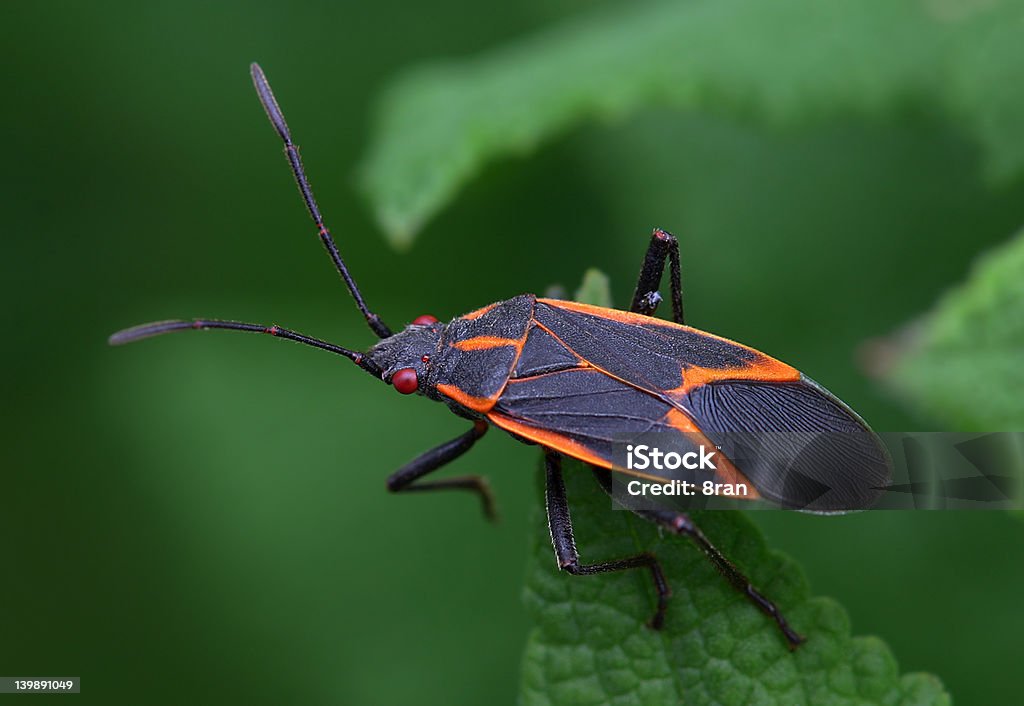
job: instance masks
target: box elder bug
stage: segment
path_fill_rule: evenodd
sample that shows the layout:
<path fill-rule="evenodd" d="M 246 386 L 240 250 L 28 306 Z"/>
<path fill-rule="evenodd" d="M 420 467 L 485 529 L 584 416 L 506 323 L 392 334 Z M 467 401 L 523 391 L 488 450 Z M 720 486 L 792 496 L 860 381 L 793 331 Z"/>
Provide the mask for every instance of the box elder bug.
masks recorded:
<path fill-rule="evenodd" d="M 677 239 L 665 231 L 654 230 L 628 312 L 525 294 L 489 305 L 445 323 L 425 314 L 396 333 L 369 309 L 323 221 L 288 127 L 261 68 L 253 63 L 250 71 L 261 103 L 284 144 L 285 154 L 323 245 L 368 324 L 380 341 L 363 353 L 276 326 L 210 319 L 158 321 L 120 331 L 108 339 L 115 345 L 170 332 L 193 329 L 221 329 L 269 334 L 341 355 L 403 394 L 417 393 L 444 403 L 456 414 L 473 422 L 468 432 L 421 455 L 387 478 L 387 488 L 393 492 L 459 489 L 478 495 L 489 518 L 495 515 L 486 479 L 475 475 L 428 481 L 422 479 L 467 452 L 492 424 L 521 440 L 542 446 L 546 460 L 546 507 L 551 539 L 559 568 L 577 576 L 633 569 L 647 569 L 657 590 L 658 605 L 649 625 L 662 628 L 670 591 L 657 558 L 649 552 L 592 564 L 580 563 L 561 471 L 562 455 L 590 464 L 604 490 L 611 492 L 613 471 L 630 473 L 613 459 L 611 438 L 655 431 L 713 445 L 721 432 L 820 432 L 836 448 L 827 448 L 828 468 L 806 468 L 795 483 L 756 465 L 742 470 L 724 459 L 725 476 L 749 482 L 753 495 L 813 511 L 838 512 L 868 507 L 889 478 L 890 462 L 884 446 L 858 415 L 826 390 L 790 366 L 743 345 L 685 326 Z M 776 622 L 791 649 L 803 642 L 778 610 L 709 540 L 685 513 L 625 506 L 670 532 L 692 538 L 724 577 Z M 673 322 L 654 318 L 666 261 L 669 265 Z"/>

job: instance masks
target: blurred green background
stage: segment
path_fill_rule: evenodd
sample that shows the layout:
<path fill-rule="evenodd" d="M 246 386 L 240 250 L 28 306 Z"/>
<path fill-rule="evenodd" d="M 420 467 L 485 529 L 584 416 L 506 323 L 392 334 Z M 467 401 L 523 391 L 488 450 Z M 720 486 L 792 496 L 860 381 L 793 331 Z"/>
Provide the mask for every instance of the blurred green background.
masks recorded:
<path fill-rule="evenodd" d="M 467 56 L 596 5 L 578 0 L 488 5 L 452 0 L 421 4 L 384 0 L 373 3 L 6 3 L 0 13 L 5 171 L 2 176 L 4 381 L 0 675 L 83 677 L 82 701 L 93 703 L 291 703 L 398 704 L 513 703 L 526 624 L 520 596 L 533 504 L 534 451 L 494 432 L 456 468 L 491 477 L 505 521 L 489 527 L 468 497 L 391 497 L 384 491 L 384 476 L 419 452 L 462 431 L 465 423 L 422 398 L 403 398 L 338 359 L 275 341 L 232 335 L 181 336 L 110 350 L 106 335 L 140 321 L 201 315 L 276 323 L 357 348 L 372 340 L 318 245 L 247 75 L 248 61 L 261 61 L 296 134 L 327 219 L 368 299 L 394 327 L 424 312 L 447 318 L 517 293 L 576 283 L 588 265 L 607 271 L 619 304 L 628 299 L 651 226 L 661 226 L 681 236 L 689 322 L 760 348 L 806 371 L 850 403 L 881 431 L 938 428 L 912 416 L 859 373 L 854 353 L 865 340 L 890 333 L 965 275 L 972 257 L 1024 224 L 1024 179 L 986 183 L 977 148 L 944 116 L 913 106 L 885 119 L 838 116 L 796 129 L 769 129 L 720 115 L 661 112 L 563 137 L 531 158 L 488 167 L 403 255 L 387 248 L 352 182 L 371 127 L 373 100 L 394 72 L 420 59 Z M 854 634 L 879 634 L 892 646 L 904 671 L 932 670 L 961 704 L 1002 703 L 1020 687 L 1019 636 L 1024 631 L 1022 522 L 1001 513 L 871 513 L 835 518 L 756 512 L 770 543 L 802 561 L 816 593 L 837 597 L 850 611 Z"/>

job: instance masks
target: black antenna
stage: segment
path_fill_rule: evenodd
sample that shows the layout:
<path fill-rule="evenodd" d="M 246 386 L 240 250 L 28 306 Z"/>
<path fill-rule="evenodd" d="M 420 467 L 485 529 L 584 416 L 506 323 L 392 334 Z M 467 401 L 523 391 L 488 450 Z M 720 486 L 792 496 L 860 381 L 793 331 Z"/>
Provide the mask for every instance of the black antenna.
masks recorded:
<path fill-rule="evenodd" d="M 121 345 L 142 339 L 176 331 L 212 329 L 224 329 L 266 334 L 276 337 L 287 339 L 349 358 L 358 365 L 372 374 L 379 377 L 382 372 L 379 367 L 363 354 L 331 343 L 276 326 L 266 326 L 259 324 L 219 320 L 195 319 L 197 320 L 169 320 L 144 324 L 119 331 L 108 338 L 109 345 Z"/>
<path fill-rule="evenodd" d="M 331 235 L 325 226 L 302 165 L 297 146 L 293 143 L 289 129 L 264 73 L 257 63 L 251 63 L 251 75 L 260 100 L 269 118 L 285 145 L 285 153 L 300 191 L 311 217 L 318 229 L 318 234 L 333 263 L 352 295 L 356 304 L 370 327 L 379 338 L 386 338 L 392 335 L 392 331 L 384 323 L 379 316 L 369 310 L 356 284 L 348 271 Z"/>

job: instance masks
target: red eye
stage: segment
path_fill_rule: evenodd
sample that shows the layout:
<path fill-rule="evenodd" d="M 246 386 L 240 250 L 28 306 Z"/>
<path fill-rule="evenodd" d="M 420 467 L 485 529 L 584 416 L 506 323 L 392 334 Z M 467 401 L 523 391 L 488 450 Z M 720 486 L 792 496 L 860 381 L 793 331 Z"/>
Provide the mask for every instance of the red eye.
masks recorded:
<path fill-rule="evenodd" d="M 418 380 L 416 371 L 412 368 L 405 368 L 397 371 L 392 378 L 392 384 L 397 391 L 403 394 L 411 394 L 417 391 L 418 387 Z"/>
<path fill-rule="evenodd" d="M 412 322 L 413 325 L 429 325 L 438 322 L 438 318 L 427 314 L 416 317 Z"/>

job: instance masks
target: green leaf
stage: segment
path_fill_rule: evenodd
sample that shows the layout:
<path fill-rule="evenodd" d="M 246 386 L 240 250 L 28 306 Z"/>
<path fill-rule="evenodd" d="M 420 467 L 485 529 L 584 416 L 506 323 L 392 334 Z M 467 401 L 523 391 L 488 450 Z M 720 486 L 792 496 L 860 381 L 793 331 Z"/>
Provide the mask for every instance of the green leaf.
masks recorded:
<path fill-rule="evenodd" d="M 960 431 L 1016 431 L 1024 429 L 1024 231 L 1009 242 L 979 259 L 965 283 L 946 295 L 930 315 L 910 326 L 882 347 L 885 369 L 880 373 L 886 382 L 925 413 Z"/>
<path fill-rule="evenodd" d="M 565 463 L 565 479 L 579 548 L 584 561 L 597 561 L 651 550 L 659 557 L 673 592 L 664 629 L 656 632 L 645 625 L 655 610 L 655 594 L 648 574 L 637 570 L 582 578 L 558 572 L 543 518 L 538 510 L 524 599 L 533 624 L 524 653 L 520 701 L 522 705 L 601 704 L 656 706 L 663 704 L 892 705 L 950 704 L 951 700 L 936 677 L 926 674 L 900 675 L 895 658 L 884 642 L 874 637 L 851 637 L 848 617 L 840 605 L 827 598 L 809 598 L 806 580 L 795 562 L 767 549 L 757 529 L 739 512 L 703 512 L 693 516 L 710 538 L 773 600 L 808 641 L 791 654 L 774 622 L 760 612 L 718 574 L 704 555 L 686 539 L 672 535 L 661 536 L 657 528 L 625 511 L 615 510 L 584 464 Z"/>
<path fill-rule="evenodd" d="M 574 300 L 583 303 L 606 307 L 612 307 L 609 277 L 596 268 L 590 268 L 585 271 L 580 287 L 574 293 Z"/>
<path fill-rule="evenodd" d="M 620 121 L 641 110 L 700 109 L 732 113 L 775 125 L 844 114 L 879 116 L 919 104 L 946 114 L 985 149 L 987 172 L 1002 179 L 1019 172 L 1024 162 L 1024 93 L 1012 90 L 1024 61 L 1024 43 L 1020 39 L 1024 8 L 1020 3 L 939 0 L 824 3 L 813 0 L 725 0 L 697 2 L 636 2 L 595 11 L 471 58 L 421 65 L 397 77 L 382 97 L 360 179 L 382 227 L 396 246 L 408 246 L 422 225 L 453 199 L 461 186 L 495 158 L 531 153 L 537 146 L 584 123 Z"/>
<path fill-rule="evenodd" d="M 650 551 L 659 557 L 673 592 L 665 627 L 657 632 L 646 626 L 657 602 L 648 573 L 634 571 L 579 578 L 558 571 L 542 511 L 537 513 L 524 599 L 534 624 L 524 652 L 520 700 L 522 705 L 601 704 L 656 706 L 663 704 L 828 704 L 930 705 L 952 703 L 938 679 L 928 674 L 899 675 L 896 661 L 887 646 L 876 637 L 850 638 L 847 614 L 832 599 L 810 598 L 803 574 L 793 561 L 766 548 L 758 530 L 739 512 L 705 512 L 692 516 L 713 541 L 779 604 L 792 624 L 808 639 L 794 654 L 789 651 L 776 625 L 727 583 L 698 549 L 684 538 L 661 534 L 655 526 L 623 510 L 616 509 L 583 463 L 564 459 L 565 481 L 580 552 L 585 561 L 597 561 Z M 583 303 L 611 306 L 607 276 L 589 269 L 576 295 Z M 543 496 L 543 462 L 536 481 Z"/>

